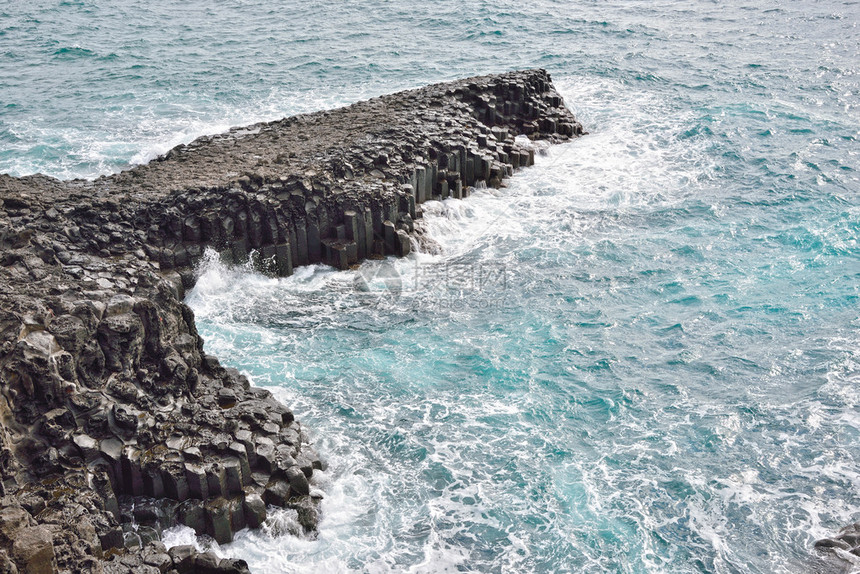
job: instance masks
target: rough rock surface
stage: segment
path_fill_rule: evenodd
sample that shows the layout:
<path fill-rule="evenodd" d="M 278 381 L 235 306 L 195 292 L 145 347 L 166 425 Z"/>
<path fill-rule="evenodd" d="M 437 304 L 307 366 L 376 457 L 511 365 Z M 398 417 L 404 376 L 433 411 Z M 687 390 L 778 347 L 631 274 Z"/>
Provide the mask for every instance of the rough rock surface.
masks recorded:
<path fill-rule="evenodd" d="M 830 567 L 827 572 L 847 574 L 860 571 L 860 523 L 853 523 L 841 529 L 837 535 L 831 538 L 825 538 L 815 542 L 814 547 Z"/>
<path fill-rule="evenodd" d="M 93 181 L 60 181 L 42 176 L 0 179 L 0 570 L 14 572 L 247 572 L 247 565 L 182 546 L 167 550 L 159 540 L 161 530 L 179 521 L 224 543 L 240 528 L 261 526 L 269 506 L 294 507 L 311 536 L 318 516 L 318 491 L 310 487 L 322 464 L 293 414 L 264 389 L 251 387 L 245 377 L 204 353 L 191 310 L 183 303 L 184 290 L 194 283 L 193 265 L 210 246 L 230 263 L 253 258 L 258 268 L 280 276 L 292 274 L 293 266 L 323 261 L 344 268 L 372 256 L 408 254 L 421 203 L 431 198 L 466 197 L 473 186 L 498 186 L 514 169 L 533 164 L 533 151 L 513 140 L 515 135 L 561 141 L 583 133 L 542 69 L 460 80 L 374 99 L 351 106 L 233 130 L 177 147 L 151 163 Z"/>

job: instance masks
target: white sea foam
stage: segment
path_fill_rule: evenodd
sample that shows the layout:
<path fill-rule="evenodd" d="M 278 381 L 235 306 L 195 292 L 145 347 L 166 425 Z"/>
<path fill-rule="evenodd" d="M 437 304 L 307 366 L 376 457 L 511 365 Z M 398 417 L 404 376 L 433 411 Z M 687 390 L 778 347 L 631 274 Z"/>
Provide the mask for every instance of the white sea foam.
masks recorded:
<path fill-rule="evenodd" d="M 814 349 L 792 338 L 788 359 L 744 342 L 771 333 L 766 314 L 743 311 L 759 322 L 751 327 L 718 306 L 685 308 L 676 302 L 689 292 L 706 301 L 707 260 L 719 256 L 720 245 L 711 239 L 697 252 L 694 233 L 687 246 L 648 221 L 653 214 L 683 212 L 693 194 L 711 182 L 716 168 L 702 144 L 673 138 L 685 122 L 656 97 L 604 79 L 562 88 L 592 132 L 586 139 L 547 149 L 533 169 L 521 171 L 502 190 L 478 189 L 469 199 L 424 203 L 424 227 L 439 249 L 402 259 L 364 262 L 366 276 L 390 264 L 403 279 L 422 273 L 424 267 L 505 262 L 514 274 L 526 267 L 529 277 L 514 276 L 516 312 L 499 316 L 470 307 L 438 309 L 420 305 L 427 292 L 405 290 L 396 304 L 366 307 L 353 297 L 357 273 L 316 266 L 299 269 L 293 277 L 275 280 L 208 261 L 190 298 L 210 349 L 246 369 L 258 384 L 270 386 L 307 424 L 318 449 L 332 465 L 317 484 L 326 495 L 317 539 L 289 536 L 290 513 L 278 514 L 280 528 L 241 533 L 234 543 L 218 550 L 247 558 L 258 571 L 416 572 L 541 570 L 541 564 L 568 565 L 572 571 L 662 572 L 692 568 L 694 554 L 713 572 L 737 572 L 766 554 L 768 572 L 795 572 L 812 540 L 854 517 L 859 478 L 849 454 L 825 447 L 836 420 L 857 429 L 856 405 L 845 384 L 856 371 L 847 340 L 830 339 L 830 350 L 841 355 L 815 397 L 776 392 Z M 733 297 L 755 299 L 762 277 L 738 274 L 730 277 Z M 731 218 L 732 209 L 703 204 L 704 217 Z M 641 269 L 625 270 L 624 250 L 636 253 Z M 730 378 L 749 377 L 749 386 L 724 388 Z M 559 273 L 578 277 L 556 293 Z M 810 460 L 808 449 L 825 441 L 818 456 Z M 620 113 L 624 109 L 642 109 L 644 116 Z M 546 277 L 529 256 L 548 266 Z M 810 321 L 811 314 L 798 312 L 796 321 Z M 530 288 L 542 298 L 523 299 Z"/>

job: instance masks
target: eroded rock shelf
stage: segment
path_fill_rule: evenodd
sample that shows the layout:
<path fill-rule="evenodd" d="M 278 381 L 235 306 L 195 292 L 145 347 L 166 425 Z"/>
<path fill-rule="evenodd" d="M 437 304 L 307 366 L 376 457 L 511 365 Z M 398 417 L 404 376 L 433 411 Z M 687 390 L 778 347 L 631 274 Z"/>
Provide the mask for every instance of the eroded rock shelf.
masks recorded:
<path fill-rule="evenodd" d="M 222 560 L 185 546 L 168 551 L 159 540 L 161 530 L 180 522 L 225 543 L 241 528 L 261 526 L 272 506 L 293 508 L 306 535 L 312 536 L 319 518 L 319 491 L 313 487 L 314 474 L 324 466 L 292 412 L 266 390 L 250 386 L 246 378 L 205 353 L 183 293 L 194 283 L 194 265 L 210 246 L 228 262 L 243 263 L 252 257 L 259 270 L 288 277 L 296 266 L 322 262 L 344 269 L 372 256 L 408 255 L 423 201 L 466 197 L 474 186 L 498 186 L 517 169 L 534 163 L 533 151 L 514 136 L 562 141 L 584 133 L 542 69 L 466 79 L 381 97 L 347 107 L 236 129 L 180 146 L 148 164 L 93 181 L 60 181 L 42 176 L 0 177 L 0 322 L 0 572 L 242 572 L 248 569 L 241 560 Z"/>

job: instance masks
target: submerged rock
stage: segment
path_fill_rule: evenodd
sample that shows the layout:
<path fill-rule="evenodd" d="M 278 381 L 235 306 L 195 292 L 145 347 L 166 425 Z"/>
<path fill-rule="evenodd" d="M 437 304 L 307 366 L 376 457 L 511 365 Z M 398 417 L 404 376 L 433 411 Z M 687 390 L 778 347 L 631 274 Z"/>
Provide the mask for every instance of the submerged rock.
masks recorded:
<path fill-rule="evenodd" d="M 319 520 L 319 497 L 311 495 L 315 474 L 324 467 L 290 410 L 265 390 L 251 387 L 246 377 L 204 354 L 192 311 L 181 301 L 195 280 L 194 265 L 212 248 L 228 263 L 252 262 L 261 272 L 289 276 L 296 266 L 322 262 L 344 269 L 372 256 L 409 255 L 413 236 L 420 232 L 421 204 L 429 199 L 466 198 L 473 186 L 497 186 L 516 169 L 533 164 L 534 150 L 516 135 L 562 141 L 584 133 L 541 69 L 450 82 L 374 99 L 336 110 L 303 115 L 210 136 L 174 149 L 149 164 L 93 181 L 60 181 L 38 175 L 21 178 L 0 175 L 0 497 L 0 568 L 8 572 L 248 572 L 242 560 L 223 560 L 190 547 L 165 548 L 157 539 L 163 529 L 181 522 L 224 544 L 242 527 L 259 528 L 267 518 L 267 504 L 295 509 L 303 530 L 313 533 Z"/>
<path fill-rule="evenodd" d="M 856 572 L 860 567 L 860 523 L 852 523 L 842 528 L 836 536 L 818 540 L 814 543 L 814 547 L 821 557 L 831 565 L 833 572 Z"/>

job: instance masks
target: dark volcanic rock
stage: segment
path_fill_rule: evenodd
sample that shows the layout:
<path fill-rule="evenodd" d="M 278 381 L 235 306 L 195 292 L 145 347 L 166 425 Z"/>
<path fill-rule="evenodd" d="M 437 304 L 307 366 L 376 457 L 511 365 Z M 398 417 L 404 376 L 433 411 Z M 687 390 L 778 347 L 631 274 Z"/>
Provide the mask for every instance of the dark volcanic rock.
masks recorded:
<path fill-rule="evenodd" d="M 182 548 L 167 550 L 155 539 L 164 528 L 181 521 L 223 543 L 244 526 L 259 527 L 266 518 L 266 503 L 295 509 L 305 530 L 314 531 L 319 515 L 318 497 L 310 495 L 314 472 L 324 467 L 291 412 L 264 389 L 252 388 L 245 377 L 204 354 L 191 310 L 182 301 L 195 279 L 193 266 L 210 247 L 228 263 L 249 261 L 268 274 L 291 275 L 295 266 L 324 261 L 343 269 L 371 256 L 409 254 L 412 234 L 420 233 L 421 203 L 433 198 L 466 198 L 473 187 L 498 186 L 513 170 L 533 164 L 534 148 L 516 135 L 560 141 L 583 133 L 542 69 L 462 80 L 378 98 L 347 107 L 236 129 L 179 146 L 149 164 L 93 181 L 60 181 L 38 175 L 21 178 L 0 175 L 0 498 L 0 566 L 4 571 L 61 572 L 246 572 L 247 565 Z"/>
<path fill-rule="evenodd" d="M 860 568 L 860 523 L 853 523 L 846 526 L 834 537 L 817 540 L 813 546 L 819 554 L 830 566 L 829 571 L 842 573 L 855 572 Z"/>

